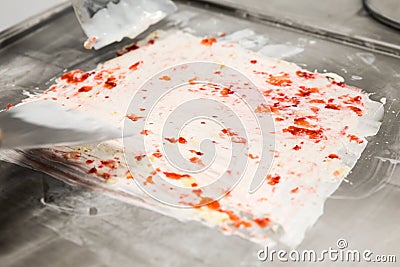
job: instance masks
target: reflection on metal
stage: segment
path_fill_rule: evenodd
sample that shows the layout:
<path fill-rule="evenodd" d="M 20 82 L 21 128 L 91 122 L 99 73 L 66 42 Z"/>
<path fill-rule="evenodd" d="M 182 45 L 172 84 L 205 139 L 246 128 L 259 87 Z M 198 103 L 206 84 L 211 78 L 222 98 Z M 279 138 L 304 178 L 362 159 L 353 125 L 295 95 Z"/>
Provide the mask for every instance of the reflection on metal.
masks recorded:
<path fill-rule="evenodd" d="M 363 0 L 364 7 L 368 12 L 371 16 L 380 22 L 396 29 L 400 30 L 400 2 L 397 0 Z"/>

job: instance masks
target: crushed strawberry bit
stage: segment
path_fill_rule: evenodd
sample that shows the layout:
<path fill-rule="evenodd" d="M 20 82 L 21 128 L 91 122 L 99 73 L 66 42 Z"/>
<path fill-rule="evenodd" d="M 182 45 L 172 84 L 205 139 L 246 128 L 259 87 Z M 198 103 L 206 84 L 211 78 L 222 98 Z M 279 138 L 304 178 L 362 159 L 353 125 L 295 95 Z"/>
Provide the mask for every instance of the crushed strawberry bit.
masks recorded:
<path fill-rule="evenodd" d="M 189 150 L 189 152 L 193 153 L 199 156 L 203 156 L 204 154 L 204 153 L 194 150 Z"/>
<path fill-rule="evenodd" d="M 169 138 L 168 137 L 164 138 L 164 139 L 171 143 L 177 143 L 178 141 L 178 139 L 173 138 Z"/>
<path fill-rule="evenodd" d="M 289 86 L 293 83 L 292 82 L 289 78 L 289 74 L 285 73 L 285 74 L 278 76 L 276 76 L 270 75 L 269 79 L 267 79 L 267 82 L 273 85 L 278 86 Z"/>
<path fill-rule="evenodd" d="M 161 158 L 163 156 L 161 152 L 156 152 L 152 154 L 153 156 L 157 158 Z"/>
<path fill-rule="evenodd" d="M 203 38 L 205 39 L 201 40 L 201 43 L 202 45 L 211 46 L 217 41 L 216 38 Z"/>
<path fill-rule="evenodd" d="M 305 97 L 311 95 L 311 93 L 317 93 L 319 92 L 318 88 L 308 88 L 304 86 L 301 86 L 299 87 L 300 89 L 296 95 L 298 96 Z"/>
<path fill-rule="evenodd" d="M 257 62 L 257 60 L 251 60 L 250 63 L 252 64 L 256 64 Z"/>
<path fill-rule="evenodd" d="M 266 217 L 267 218 L 254 218 L 253 220 L 259 227 L 263 228 L 267 226 L 271 221 L 270 219 Z"/>
<path fill-rule="evenodd" d="M 357 136 L 349 134 L 348 137 L 350 140 L 351 141 L 353 141 L 359 144 L 363 143 L 364 141 L 357 137 Z"/>
<path fill-rule="evenodd" d="M 88 172 L 90 174 L 92 174 L 97 173 L 97 169 L 95 167 L 91 168 Z"/>
<path fill-rule="evenodd" d="M 134 71 L 138 69 L 138 68 L 143 62 L 144 61 L 139 61 L 135 63 L 129 67 L 129 69 Z"/>
<path fill-rule="evenodd" d="M 200 189 L 195 189 L 191 191 L 197 196 L 200 197 L 202 193 L 202 190 Z"/>
<path fill-rule="evenodd" d="M 297 145 L 295 145 L 292 149 L 297 151 L 301 149 L 301 146 Z"/>
<path fill-rule="evenodd" d="M 154 184 L 154 182 L 152 178 L 154 177 L 152 176 L 148 176 L 146 179 L 145 186 L 147 183 Z"/>
<path fill-rule="evenodd" d="M 151 131 L 147 130 L 142 130 L 140 133 L 140 134 L 148 136 L 146 135 L 149 135 L 149 132 Z"/>
<path fill-rule="evenodd" d="M 191 187 L 198 187 L 198 184 L 197 183 L 193 183 L 192 182 Z"/>
<path fill-rule="evenodd" d="M 94 88 L 91 86 L 85 86 L 81 87 L 78 91 L 79 93 L 84 92 L 88 92 L 92 90 Z"/>
<path fill-rule="evenodd" d="M 90 164 L 94 163 L 94 160 L 86 160 L 86 164 L 90 165 Z"/>
<path fill-rule="evenodd" d="M 151 39 L 147 42 L 149 45 L 153 45 L 155 42 L 155 40 Z"/>
<path fill-rule="evenodd" d="M 318 103 L 325 104 L 326 102 L 324 100 L 320 99 L 312 99 L 308 102 L 311 103 Z"/>
<path fill-rule="evenodd" d="M 135 122 L 139 120 L 140 119 L 144 118 L 143 116 L 139 116 L 134 114 L 130 114 L 130 115 L 125 116 L 132 121 Z"/>
<path fill-rule="evenodd" d="M 277 117 L 276 116 L 275 121 L 280 122 L 280 121 L 284 121 L 284 119 L 279 117 Z"/>
<path fill-rule="evenodd" d="M 81 70 L 74 70 L 64 74 L 61 76 L 61 80 L 65 80 L 67 83 L 76 84 L 84 81 L 92 74 L 90 73 L 85 73 Z"/>
<path fill-rule="evenodd" d="M 116 169 L 117 167 L 116 161 L 114 160 L 101 160 L 101 164 L 102 164 L 107 167 L 112 169 Z"/>
<path fill-rule="evenodd" d="M 195 163 L 199 162 L 200 159 L 197 157 L 192 157 L 191 159 L 190 157 L 190 162 Z"/>
<path fill-rule="evenodd" d="M 111 77 L 109 78 L 108 78 L 104 84 L 104 87 L 108 89 L 111 89 L 117 86 L 116 79 L 115 77 Z"/>
<path fill-rule="evenodd" d="M 178 142 L 181 144 L 187 144 L 187 140 L 185 138 L 181 137 L 179 137 Z"/>
<path fill-rule="evenodd" d="M 306 117 L 298 117 L 300 118 L 295 118 L 294 120 L 294 124 L 301 126 L 308 127 L 315 127 L 315 125 L 313 125 L 308 122 Z"/>
<path fill-rule="evenodd" d="M 127 171 L 126 175 L 126 179 L 134 179 L 134 178 L 133 174 L 129 171 Z"/>
<path fill-rule="evenodd" d="M 236 136 L 239 134 L 235 132 L 231 129 L 229 128 L 225 129 L 223 129 L 221 130 L 223 134 L 225 134 L 229 136 Z"/>
<path fill-rule="evenodd" d="M 334 85 L 335 85 L 339 86 L 343 88 L 347 85 L 345 83 L 341 82 L 336 82 L 334 79 L 331 83 Z"/>
<path fill-rule="evenodd" d="M 328 158 L 333 159 L 340 159 L 340 157 L 336 154 L 330 154 L 329 153 Z"/>
<path fill-rule="evenodd" d="M 221 95 L 225 97 L 229 95 L 230 94 L 234 94 L 234 91 L 230 90 L 231 89 L 224 87 L 226 88 L 223 88 L 220 92 Z"/>
<path fill-rule="evenodd" d="M 335 110 L 340 110 L 340 106 L 335 104 L 328 104 L 324 106 L 326 107 L 324 108 Z"/>
<path fill-rule="evenodd" d="M 184 178 L 190 178 L 191 176 L 187 174 L 185 174 L 181 175 L 176 173 L 170 172 L 163 172 L 166 177 L 171 179 L 178 180 Z"/>
<path fill-rule="evenodd" d="M 124 47 L 123 49 L 125 53 L 128 52 L 141 48 L 137 45 L 137 42 L 135 42 L 130 45 Z"/>
<path fill-rule="evenodd" d="M 302 71 L 298 70 L 300 71 L 296 71 L 296 75 L 299 77 L 301 77 L 307 79 L 314 79 L 316 77 L 314 73 L 304 72 L 306 71 Z"/>
<path fill-rule="evenodd" d="M 291 135 L 300 136 L 307 136 L 311 139 L 319 139 L 319 140 L 324 138 L 323 131 L 322 129 L 313 130 L 294 126 L 290 126 L 287 128 L 283 129 L 283 132 L 287 132 L 293 134 Z"/>
<path fill-rule="evenodd" d="M 312 109 L 310 110 L 317 114 L 319 112 L 319 108 L 317 107 L 313 107 L 309 108 Z"/>
<path fill-rule="evenodd" d="M 172 79 L 168 76 L 162 76 L 162 77 L 158 79 L 162 80 L 169 81 Z"/>
<path fill-rule="evenodd" d="M 362 104 L 361 99 L 362 101 L 362 97 L 361 96 L 357 96 L 352 98 L 351 97 L 347 100 L 343 101 L 345 104 Z"/>
<path fill-rule="evenodd" d="M 146 155 L 142 154 L 144 155 L 138 155 L 134 157 L 137 161 L 141 161 L 142 159 L 146 157 Z"/>
<path fill-rule="evenodd" d="M 345 106 L 350 109 L 354 112 L 359 116 L 362 116 L 363 114 L 362 108 L 361 110 L 360 108 L 353 106 Z"/>
<path fill-rule="evenodd" d="M 281 178 L 279 175 L 271 176 L 273 175 L 267 175 L 268 184 L 273 185 L 274 185 L 278 184 Z"/>
<path fill-rule="evenodd" d="M 6 107 L 6 110 L 9 110 L 14 107 L 11 103 L 8 103 Z"/>
<path fill-rule="evenodd" d="M 299 190 L 299 188 L 297 187 L 293 189 L 292 188 L 291 193 L 297 193 Z"/>
<path fill-rule="evenodd" d="M 250 153 L 249 155 L 248 153 L 248 157 L 252 159 L 257 159 L 260 157 L 256 155 L 254 155 Z"/>

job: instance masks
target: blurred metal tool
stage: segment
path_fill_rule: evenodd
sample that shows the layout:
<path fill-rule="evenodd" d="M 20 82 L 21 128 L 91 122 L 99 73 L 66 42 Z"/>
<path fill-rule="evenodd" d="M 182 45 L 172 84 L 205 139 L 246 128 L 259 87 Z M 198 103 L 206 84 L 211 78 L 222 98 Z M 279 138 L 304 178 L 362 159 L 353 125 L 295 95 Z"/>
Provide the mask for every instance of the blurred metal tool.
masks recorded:
<path fill-rule="evenodd" d="M 71 0 L 74 10 L 83 29 L 88 38 L 85 44 L 85 48 L 91 49 L 92 47 L 98 49 L 115 42 L 120 41 L 125 37 L 134 38 L 154 24 L 160 21 L 177 10 L 176 4 L 169 0 Z"/>
<path fill-rule="evenodd" d="M 8 110 L 0 112 L 0 149 L 21 148 L 25 149 L 49 147 L 59 145 L 68 145 L 87 144 L 112 139 L 122 138 L 122 131 L 105 123 L 96 120 L 77 111 L 65 108 L 52 101 L 45 101 L 38 101 L 22 104 Z"/>

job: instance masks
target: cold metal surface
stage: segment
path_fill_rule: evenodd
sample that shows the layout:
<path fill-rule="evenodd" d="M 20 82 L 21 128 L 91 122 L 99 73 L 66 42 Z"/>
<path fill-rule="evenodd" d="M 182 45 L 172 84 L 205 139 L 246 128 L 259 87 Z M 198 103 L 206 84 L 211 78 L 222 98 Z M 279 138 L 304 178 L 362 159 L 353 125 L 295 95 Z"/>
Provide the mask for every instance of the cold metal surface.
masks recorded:
<path fill-rule="evenodd" d="M 14 107 L 12 109 L 0 112 L 0 128 L 2 132 L 2 137 L 0 144 L 0 149 L 27 149 L 51 147 L 57 145 L 69 145 L 88 144 L 113 139 L 121 138 L 122 131 L 105 123 L 92 118 L 83 113 L 65 108 L 55 102 L 39 100 Z"/>
<path fill-rule="evenodd" d="M 184 223 L 114 199 L 99 191 L 63 183 L 49 176 L 7 163 L 0 162 L 0 266 L 230 266 L 298 266 L 290 263 L 263 264 L 257 261 L 256 253 L 262 247 L 234 236 L 226 236 L 217 231 L 194 222 Z M 356 188 L 345 182 L 339 192 L 345 198 L 328 200 L 325 207 L 325 213 L 308 233 L 299 249 L 327 249 L 335 246 L 338 238 L 346 238 L 351 249 L 369 249 L 378 254 L 398 254 L 398 244 L 400 240 L 400 185 L 400 172 L 387 161 L 383 161 L 378 158 L 399 160 L 399 134 L 400 62 L 398 58 L 322 39 L 299 32 L 241 19 L 223 10 L 208 11 L 202 8 L 179 5 L 180 17 L 156 26 L 168 29 L 172 25 L 184 25 L 186 20 L 194 33 L 200 35 L 222 32 L 230 33 L 239 29 L 250 28 L 268 39 L 268 43 L 300 48 L 299 52 L 285 58 L 311 70 L 335 72 L 343 76 L 348 83 L 374 93 L 371 97 L 376 100 L 386 97 L 384 128 L 372 141 L 362 157 L 363 165 L 358 165 L 349 179 L 355 183 L 361 182 Z M 0 50 L 0 105 L 20 102 L 23 90 L 40 92 L 48 88 L 53 79 L 67 68 L 92 69 L 98 63 L 115 56 L 115 52 L 124 44 L 115 45 L 99 51 L 85 51 L 81 45 L 85 38 L 71 9 L 17 42 Z M 319 266 L 338 266 L 338 263 L 327 262 Z M 344 263 L 343 266 L 363 266 Z M 365 195 L 360 199 L 351 197 Z M 393 171 L 392 179 L 387 180 Z"/>

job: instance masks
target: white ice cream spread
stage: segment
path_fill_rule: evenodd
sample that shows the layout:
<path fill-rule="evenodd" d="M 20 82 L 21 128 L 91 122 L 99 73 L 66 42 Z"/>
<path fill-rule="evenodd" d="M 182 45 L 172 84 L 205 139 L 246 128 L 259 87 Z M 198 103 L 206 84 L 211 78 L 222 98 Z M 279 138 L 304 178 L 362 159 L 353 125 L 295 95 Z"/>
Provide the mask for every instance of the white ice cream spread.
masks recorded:
<path fill-rule="evenodd" d="M 43 94 L 33 97 L 29 101 L 40 99 L 59 102 L 71 108 L 82 111 L 95 118 L 122 127 L 127 114 L 133 122 L 139 119 L 126 111 L 134 94 L 145 81 L 165 68 L 185 62 L 198 61 L 210 61 L 234 67 L 249 77 L 267 99 L 275 124 L 275 159 L 264 184 L 253 194 L 248 194 L 248 186 L 258 162 L 258 156 L 263 149 L 257 138 L 258 131 L 257 127 L 247 127 L 251 154 L 245 156 L 251 159 L 243 180 L 225 197 L 201 208 L 185 209 L 167 206 L 152 199 L 140 190 L 129 173 L 124 160 L 122 140 L 114 140 L 83 148 L 59 148 L 52 152 L 79 164 L 95 179 L 110 183 L 110 187 L 133 196 L 140 205 L 184 221 L 199 220 L 208 225 L 219 227 L 224 233 L 235 234 L 262 244 L 279 242 L 292 247 L 297 246 L 303 240 L 306 230 L 314 224 L 322 213 L 325 200 L 334 192 L 356 163 L 367 144 L 366 136 L 375 135 L 379 129 L 382 112 L 382 104 L 370 100 L 367 94 L 358 89 L 346 85 L 335 75 L 309 72 L 292 63 L 267 57 L 242 48 L 238 45 L 212 39 L 202 39 L 183 32 L 159 32 L 138 43 L 132 51 L 105 63 L 92 71 L 73 71 L 58 79 L 56 84 Z M 193 195 L 201 203 L 206 197 L 197 188 L 209 182 L 212 177 L 225 170 L 231 156 L 229 152 L 229 138 L 222 134 L 220 125 L 207 122 L 205 124 L 185 128 L 180 134 L 187 141 L 179 144 L 182 154 L 196 163 L 200 147 L 196 138 L 208 137 L 216 140 L 219 157 L 207 174 L 201 173 L 187 177 L 184 173 L 172 170 L 165 160 L 159 146 L 150 147 L 148 155 L 161 173 L 173 172 L 183 176 L 179 179 L 170 179 L 175 183 L 194 188 Z M 223 95 L 220 88 L 201 87 L 189 84 L 156 104 L 158 112 L 147 118 L 150 122 L 148 132 L 149 138 L 155 137 L 164 116 L 192 95 L 221 99 L 236 109 L 242 118 L 251 121 L 252 114 L 232 95 Z M 150 177 L 145 186 L 153 186 Z M 270 112 L 262 107 L 256 112 Z M 166 81 L 174 77 L 164 77 Z M 141 168 L 139 158 L 137 167 Z"/>

